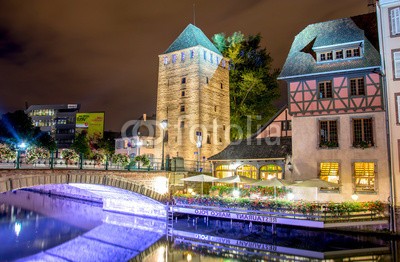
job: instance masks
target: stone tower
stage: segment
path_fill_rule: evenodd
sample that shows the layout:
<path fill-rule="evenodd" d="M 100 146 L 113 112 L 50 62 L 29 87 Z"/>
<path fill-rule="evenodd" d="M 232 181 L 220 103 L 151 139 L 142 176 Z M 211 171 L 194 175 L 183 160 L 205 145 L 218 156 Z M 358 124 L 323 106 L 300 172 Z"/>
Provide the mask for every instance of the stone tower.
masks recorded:
<path fill-rule="evenodd" d="M 190 23 L 179 36 L 163 54 L 159 56 L 158 92 L 157 97 L 157 119 L 159 123 L 164 120 L 168 120 L 168 125 L 164 147 L 165 156 L 174 157 L 184 157 L 185 163 L 192 161 L 205 160 L 209 157 L 223 150 L 229 143 L 230 110 L 229 99 L 229 63 L 200 29 Z M 161 157 L 162 143 L 157 143 L 157 151 Z M 199 136 L 201 133 L 201 149 L 198 148 Z"/>

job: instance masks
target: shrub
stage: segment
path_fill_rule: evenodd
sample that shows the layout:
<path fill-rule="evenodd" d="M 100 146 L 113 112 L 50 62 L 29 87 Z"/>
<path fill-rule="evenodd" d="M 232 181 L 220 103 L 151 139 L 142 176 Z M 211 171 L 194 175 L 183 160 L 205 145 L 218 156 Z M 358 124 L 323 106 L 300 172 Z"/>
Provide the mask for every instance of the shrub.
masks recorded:
<path fill-rule="evenodd" d="M 16 158 L 16 152 L 10 148 L 10 147 L 5 144 L 0 144 L 0 159 L 5 160 L 11 160 Z"/>
<path fill-rule="evenodd" d="M 50 157 L 50 153 L 46 148 L 38 147 L 30 147 L 26 152 L 26 159 L 27 163 L 35 163 L 37 160 L 42 159 L 47 159 Z"/>

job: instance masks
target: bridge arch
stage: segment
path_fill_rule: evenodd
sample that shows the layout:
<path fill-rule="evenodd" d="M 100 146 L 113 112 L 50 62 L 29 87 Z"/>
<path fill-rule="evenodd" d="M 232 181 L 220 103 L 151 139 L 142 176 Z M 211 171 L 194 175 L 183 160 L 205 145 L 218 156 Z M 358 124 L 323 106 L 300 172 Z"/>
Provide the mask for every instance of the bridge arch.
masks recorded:
<path fill-rule="evenodd" d="M 94 184 L 114 187 L 126 190 L 143 195 L 159 202 L 164 203 L 168 200 L 167 195 L 163 195 L 147 187 L 140 183 L 140 180 L 133 180 L 122 177 L 128 173 L 122 171 L 118 172 L 112 172 L 81 170 L 6 170 L 8 171 L 3 170 L 0 174 L 0 193 L 35 186 L 53 184 L 67 184 L 71 183 Z"/>

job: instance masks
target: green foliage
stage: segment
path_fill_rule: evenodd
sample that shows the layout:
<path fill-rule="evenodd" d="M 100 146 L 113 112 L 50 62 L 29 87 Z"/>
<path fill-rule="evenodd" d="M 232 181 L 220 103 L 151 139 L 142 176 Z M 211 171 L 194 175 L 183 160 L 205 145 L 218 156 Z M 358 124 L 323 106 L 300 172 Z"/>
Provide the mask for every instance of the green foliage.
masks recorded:
<path fill-rule="evenodd" d="M 112 162 L 113 163 L 118 165 L 125 166 L 129 164 L 130 162 L 130 160 L 128 156 L 124 154 L 117 154 L 113 155 L 111 160 Z"/>
<path fill-rule="evenodd" d="M 150 165 L 150 161 L 148 157 L 145 155 L 139 155 L 135 157 L 134 160 L 136 162 L 140 162 L 141 164 L 141 166 L 146 167 Z"/>
<path fill-rule="evenodd" d="M 76 136 L 73 143 L 70 148 L 74 150 L 75 150 L 75 152 L 79 154 L 83 154 L 84 159 L 85 158 L 89 158 L 91 153 L 89 142 L 85 133 L 82 132 Z"/>
<path fill-rule="evenodd" d="M 16 152 L 9 147 L 8 145 L 4 144 L 0 144 L 0 160 L 12 160 L 16 158 Z"/>
<path fill-rule="evenodd" d="M 71 149 L 63 149 L 61 153 L 62 158 L 64 159 L 66 164 L 73 164 L 79 161 L 79 156 L 76 152 L 75 150 Z"/>
<path fill-rule="evenodd" d="M 236 32 L 227 38 L 223 33 L 213 35 L 213 41 L 215 45 L 225 57 L 229 58 L 231 67 L 230 72 L 230 97 L 231 119 L 231 139 L 234 140 L 245 138 L 253 133 L 263 124 L 276 112 L 276 108 L 272 104 L 279 95 L 277 78 L 279 74 L 279 70 L 272 70 L 271 66 L 272 62 L 272 58 L 265 48 L 260 48 L 261 38 L 261 34 L 245 36 L 240 32 Z M 249 128 L 247 128 L 249 119 L 251 120 Z"/>
<path fill-rule="evenodd" d="M 115 153 L 115 142 L 114 137 L 109 134 L 109 132 L 104 132 L 104 137 L 98 140 L 96 146 L 98 150 L 100 150 L 104 151 L 104 153 L 110 157 Z"/>
<path fill-rule="evenodd" d="M 105 155 L 104 151 L 100 150 L 95 150 L 91 152 L 91 157 L 90 157 L 93 161 L 94 159 L 95 164 L 98 165 L 102 164 L 106 162 L 106 153 Z"/>
<path fill-rule="evenodd" d="M 49 159 L 50 157 L 50 153 L 48 149 L 42 147 L 38 147 L 34 146 L 33 147 L 29 147 L 26 152 L 26 159 L 27 163 L 35 163 L 37 160 L 42 159 Z"/>

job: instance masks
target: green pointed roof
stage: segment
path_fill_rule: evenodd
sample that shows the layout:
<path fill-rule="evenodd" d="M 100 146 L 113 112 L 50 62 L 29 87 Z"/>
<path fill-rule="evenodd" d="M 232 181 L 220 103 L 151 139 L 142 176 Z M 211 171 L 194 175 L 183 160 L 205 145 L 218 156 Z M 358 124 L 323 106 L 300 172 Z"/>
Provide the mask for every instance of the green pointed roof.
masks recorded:
<path fill-rule="evenodd" d="M 218 54 L 222 55 L 220 52 L 207 37 L 199 28 L 191 24 L 189 24 L 178 37 L 170 46 L 164 53 L 164 54 L 196 46 L 200 45 Z"/>

